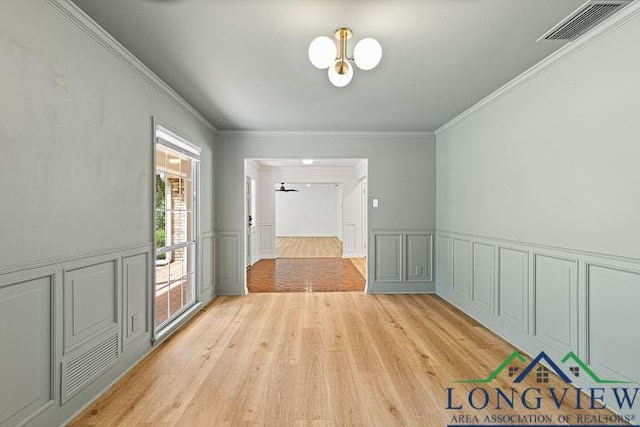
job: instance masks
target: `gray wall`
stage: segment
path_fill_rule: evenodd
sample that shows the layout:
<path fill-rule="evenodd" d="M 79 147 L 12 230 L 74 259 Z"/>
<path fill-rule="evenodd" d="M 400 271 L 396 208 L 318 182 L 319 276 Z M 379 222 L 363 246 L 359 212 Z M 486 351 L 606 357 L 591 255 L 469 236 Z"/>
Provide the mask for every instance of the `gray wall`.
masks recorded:
<path fill-rule="evenodd" d="M 636 258 L 640 258 L 640 246 L 632 236 L 640 236 L 640 199 L 637 185 L 640 181 L 638 107 L 640 92 L 640 58 L 634 54 L 640 34 L 640 18 L 635 20 L 564 60 L 525 84 L 504 94 L 438 135 L 438 176 L 437 225 L 441 229 Z"/>
<path fill-rule="evenodd" d="M 430 274 L 431 258 L 429 240 L 435 225 L 435 142 L 432 136 L 406 134 L 362 133 L 284 133 L 221 133 L 216 138 L 216 198 L 223 202 L 216 204 L 216 232 L 220 234 L 218 253 L 218 270 L 217 293 L 239 294 L 244 291 L 244 269 L 239 258 L 243 252 L 242 234 L 244 225 L 243 190 L 244 158 L 368 158 L 368 186 L 369 200 L 377 197 L 380 201 L 380 208 L 372 208 L 369 202 L 369 219 L 370 239 L 375 242 L 369 245 L 369 260 L 383 261 L 370 266 L 369 283 L 371 292 L 428 292 L 434 289 Z M 380 245 L 387 235 L 377 244 L 384 254 L 376 252 L 375 234 L 384 232 L 394 236 L 393 244 Z M 408 236 L 418 235 L 413 242 L 424 241 L 423 245 L 410 245 Z M 414 273 L 417 267 L 422 267 L 418 276 Z"/>
<path fill-rule="evenodd" d="M 162 91 L 162 83 L 131 68 L 131 59 L 115 45 L 107 48 L 90 36 L 54 7 L 56 2 L 4 0 L 0 17 L 0 200 L 0 345 L 0 427 L 15 425 L 33 416 L 30 425 L 58 425 L 74 414 L 150 349 L 150 330 L 152 238 L 152 116 L 157 116 L 165 125 L 186 136 L 202 148 L 202 209 L 201 228 L 204 244 L 202 269 L 207 290 L 200 298 L 209 299 L 213 288 L 213 131 L 178 102 Z M 85 382 L 81 366 L 97 370 Z M 94 358 L 93 349 L 105 357 Z M 88 32 L 93 24 L 84 20 Z"/>
<path fill-rule="evenodd" d="M 637 303 L 640 299 L 640 191 L 638 106 L 640 101 L 640 59 L 637 52 L 640 35 L 640 5 L 637 1 L 615 17 L 608 28 L 625 23 L 602 37 L 577 41 L 495 97 L 437 133 L 437 241 L 438 293 L 523 349 L 535 354 L 544 349 L 558 358 L 573 350 L 605 378 L 640 381 L 640 369 L 635 361 L 640 353 L 640 342 L 631 325 L 636 324 Z"/>

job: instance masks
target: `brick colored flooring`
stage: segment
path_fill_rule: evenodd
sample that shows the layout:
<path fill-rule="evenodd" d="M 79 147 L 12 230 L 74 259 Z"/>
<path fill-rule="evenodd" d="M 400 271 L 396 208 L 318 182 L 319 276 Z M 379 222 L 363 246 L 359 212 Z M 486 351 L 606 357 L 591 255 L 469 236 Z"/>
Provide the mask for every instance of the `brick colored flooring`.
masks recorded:
<path fill-rule="evenodd" d="M 349 259 L 337 258 L 295 258 L 291 259 L 263 259 L 254 264 L 247 272 L 247 285 L 249 292 L 326 292 L 349 291 L 364 291 L 365 279 Z"/>

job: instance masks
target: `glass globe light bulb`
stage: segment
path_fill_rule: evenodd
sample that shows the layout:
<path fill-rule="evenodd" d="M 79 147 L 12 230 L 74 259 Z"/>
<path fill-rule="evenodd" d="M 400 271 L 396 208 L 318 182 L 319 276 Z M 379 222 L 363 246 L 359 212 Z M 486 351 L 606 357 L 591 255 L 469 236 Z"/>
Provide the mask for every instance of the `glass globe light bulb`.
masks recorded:
<path fill-rule="evenodd" d="M 334 62 L 337 54 L 337 48 L 335 42 L 327 36 L 319 36 L 312 41 L 309 46 L 308 53 L 309 59 L 314 66 L 320 69 L 326 69 Z"/>
<path fill-rule="evenodd" d="M 343 64 L 340 60 L 336 60 L 333 65 L 329 67 L 328 76 L 329 79 L 332 84 L 337 87 L 343 87 L 349 84 L 353 76 L 353 65 L 345 60 Z"/>
<path fill-rule="evenodd" d="M 380 62 L 382 55 L 382 49 L 380 43 L 376 40 L 372 38 L 364 38 L 357 43 L 354 49 L 354 61 L 359 68 L 363 70 L 370 70 L 376 67 Z"/>

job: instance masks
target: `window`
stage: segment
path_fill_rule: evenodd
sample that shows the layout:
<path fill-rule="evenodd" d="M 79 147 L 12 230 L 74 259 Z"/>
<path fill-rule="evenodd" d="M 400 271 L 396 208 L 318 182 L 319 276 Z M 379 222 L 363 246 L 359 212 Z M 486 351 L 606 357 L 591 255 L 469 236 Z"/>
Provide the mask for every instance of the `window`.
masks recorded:
<path fill-rule="evenodd" d="M 165 327 L 196 302 L 196 264 L 197 242 L 196 217 L 198 196 L 196 190 L 198 169 L 199 151 L 162 127 L 157 125 L 155 155 L 156 159 L 155 188 L 155 313 L 154 325 L 157 331 Z"/>
<path fill-rule="evenodd" d="M 537 371 L 536 376 L 536 381 L 539 383 L 549 383 L 549 371 L 546 367 L 542 366 L 539 366 L 536 371 Z"/>

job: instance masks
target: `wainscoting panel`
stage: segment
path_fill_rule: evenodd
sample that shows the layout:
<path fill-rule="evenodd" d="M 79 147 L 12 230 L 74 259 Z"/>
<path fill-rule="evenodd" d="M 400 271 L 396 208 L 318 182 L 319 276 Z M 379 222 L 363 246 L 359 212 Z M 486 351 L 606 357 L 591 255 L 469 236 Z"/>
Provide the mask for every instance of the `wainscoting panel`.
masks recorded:
<path fill-rule="evenodd" d="M 63 277 L 64 321 L 64 348 L 65 354 L 73 350 L 84 342 L 94 338 L 118 323 L 117 302 L 117 279 L 116 260 L 108 261 L 71 270 L 66 270 Z"/>
<path fill-rule="evenodd" d="M 556 361 L 560 361 L 570 352 L 575 353 L 604 380 L 640 382 L 640 366 L 637 362 L 640 346 L 637 330 L 637 312 L 640 299 L 640 260 L 494 238 L 440 230 L 436 236 L 438 251 L 437 291 L 440 296 L 513 344 L 517 348 L 533 357 L 544 351 Z M 453 239 L 470 241 L 472 246 L 472 301 L 467 299 L 450 285 L 448 271 L 459 262 L 466 262 L 466 254 L 462 247 L 454 253 Z M 588 375 L 572 378 L 577 387 L 593 387 L 593 382 Z M 615 406 L 608 391 L 605 395 L 608 404 Z M 604 383 L 598 385 L 606 389 L 618 386 Z M 639 418 L 640 412 L 636 405 L 633 412 Z M 493 301 L 493 310 L 485 303 Z M 493 296 L 491 283 L 495 283 Z"/>
<path fill-rule="evenodd" d="M 535 310 L 534 335 L 560 353 L 571 351 L 577 352 L 578 315 L 577 310 L 578 262 L 574 260 L 535 254 L 534 259 L 534 290 Z"/>
<path fill-rule="evenodd" d="M 260 225 L 260 249 L 262 258 L 276 258 L 275 247 L 275 228 L 274 224 L 264 223 Z"/>
<path fill-rule="evenodd" d="M 640 353 L 640 341 L 638 337 L 638 303 L 640 299 L 640 270 L 623 269 L 611 266 L 590 264 L 587 268 L 588 334 L 588 341 L 587 345 L 590 365 L 604 372 L 610 379 L 640 382 L 640 365 L 637 358 Z"/>
<path fill-rule="evenodd" d="M 262 255 L 261 250 L 260 236 L 259 227 L 253 225 L 250 230 L 251 244 L 251 266 L 255 263 L 260 260 Z"/>
<path fill-rule="evenodd" d="M 239 295 L 244 293 L 244 284 L 242 283 L 244 276 L 244 256 L 241 252 L 241 238 L 242 232 L 238 231 L 225 231 L 216 233 L 216 239 L 218 243 L 217 252 L 217 260 L 216 271 L 217 275 L 216 290 L 216 295 Z"/>
<path fill-rule="evenodd" d="M 494 312 L 495 278 L 495 246 L 481 243 L 474 242 L 472 246 L 473 250 L 472 257 L 472 302 L 482 309 L 490 313 Z"/>
<path fill-rule="evenodd" d="M 527 333 L 528 297 L 528 252 L 504 248 L 499 248 L 499 316 L 516 328 Z"/>
<path fill-rule="evenodd" d="M 433 279 L 433 232 L 418 230 L 372 230 L 370 244 L 372 255 L 369 260 L 369 268 L 373 273 L 373 282 L 368 284 L 367 292 L 372 293 L 430 293 L 436 291 Z"/>
<path fill-rule="evenodd" d="M 149 310 L 149 296 L 150 294 L 149 281 L 150 255 L 147 253 L 140 254 L 123 258 L 123 295 L 124 301 L 122 326 L 123 324 L 123 345 L 125 349 L 135 340 L 143 336 L 149 332 L 149 324 L 147 314 Z"/>
<path fill-rule="evenodd" d="M 440 284 L 446 288 L 452 290 L 453 288 L 453 267 L 454 263 L 453 258 L 453 239 L 447 236 L 439 235 L 438 234 L 437 239 L 438 254 L 437 259 L 437 268 L 438 284 Z"/>
<path fill-rule="evenodd" d="M 17 425 L 42 410 L 53 402 L 53 352 L 52 321 L 53 276 L 44 276 L 6 285 L 0 282 L 0 427 Z"/>
<path fill-rule="evenodd" d="M 202 282 L 201 293 L 205 295 L 210 293 L 215 284 L 214 268 L 215 258 L 215 239 L 213 233 L 202 234 L 201 242 L 202 242 L 201 256 L 202 276 Z"/>
<path fill-rule="evenodd" d="M 433 235 L 429 234 L 406 234 L 406 252 L 407 256 L 406 269 L 407 267 L 406 276 L 408 282 L 417 282 L 432 281 L 433 240 Z"/>
<path fill-rule="evenodd" d="M 357 251 L 356 244 L 356 231 L 357 223 L 353 222 L 345 222 L 343 225 L 343 245 L 344 249 L 343 252 L 345 257 L 349 257 L 355 255 Z"/>
<path fill-rule="evenodd" d="M 397 283 L 402 282 L 402 260 L 403 256 L 402 251 L 402 234 L 395 235 L 376 235 L 374 240 L 375 282 L 393 282 Z"/>
<path fill-rule="evenodd" d="M 70 418 L 106 389 L 109 385 L 151 350 L 151 244 L 120 249 L 0 271 L 0 427 L 38 425 L 65 425 Z"/>
<path fill-rule="evenodd" d="M 454 239 L 453 244 L 454 261 L 453 280 L 453 288 L 455 292 L 462 294 L 465 298 L 470 299 L 471 293 L 471 278 L 470 274 L 471 270 L 470 255 L 470 243 L 468 240 Z"/>

